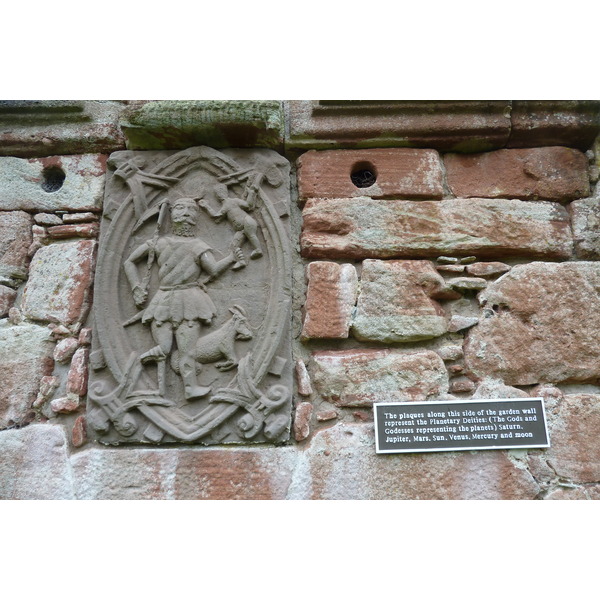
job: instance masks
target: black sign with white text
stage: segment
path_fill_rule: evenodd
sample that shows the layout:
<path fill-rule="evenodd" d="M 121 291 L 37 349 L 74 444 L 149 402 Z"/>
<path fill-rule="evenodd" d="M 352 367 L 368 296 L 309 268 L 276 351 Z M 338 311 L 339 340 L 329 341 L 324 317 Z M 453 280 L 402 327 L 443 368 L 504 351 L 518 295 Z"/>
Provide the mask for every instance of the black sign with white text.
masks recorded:
<path fill-rule="evenodd" d="M 527 398 L 439 402 L 433 402 L 374 403 L 376 453 L 423 452 L 523 448 L 542 448 L 550 446 L 542 398 Z"/>

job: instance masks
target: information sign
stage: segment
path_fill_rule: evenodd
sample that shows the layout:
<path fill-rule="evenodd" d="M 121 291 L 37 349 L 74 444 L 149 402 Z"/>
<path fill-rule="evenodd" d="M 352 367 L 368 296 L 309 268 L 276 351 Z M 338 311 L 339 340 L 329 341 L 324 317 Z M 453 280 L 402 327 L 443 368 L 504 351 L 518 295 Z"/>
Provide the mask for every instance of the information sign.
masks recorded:
<path fill-rule="evenodd" d="M 544 448 L 550 446 L 547 430 L 543 398 L 527 398 L 523 399 L 505 399 L 440 402 L 436 401 L 424 402 L 374 403 L 376 453 L 424 452 L 522 448 Z"/>

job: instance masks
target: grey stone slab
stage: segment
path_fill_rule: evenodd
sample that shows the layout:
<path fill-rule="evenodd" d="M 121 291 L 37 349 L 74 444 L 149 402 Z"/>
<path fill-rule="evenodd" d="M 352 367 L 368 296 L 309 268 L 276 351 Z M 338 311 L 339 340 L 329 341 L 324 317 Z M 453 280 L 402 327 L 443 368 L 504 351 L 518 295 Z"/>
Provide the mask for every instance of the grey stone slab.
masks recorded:
<path fill-rule="evenodd" d="M 32 231 L 33 221 L 31 215 L 23 211 L 0 212 L 0 283 L 15 288 L 27 277 L 27 267 L 29 262 L 28 249 L 33 240 Z"/>
<path fill-rule="evenodd" d="M 65 500 L 74 498 L 70 467 L 67 450 L 67 441 L 63 428 L 57 425 L 33 424 L 21 429 L 0 431 L 0 500 Z"/>
<path fill-rule="evenodd" d="M 236 147 L 241 148 L 256 147 L 282 149 L 283 145 L 284 124 L 283 107 L 281 101 L 249 100 L 217 101 L 156 101 L 129 107 L 123 112 L 120 123 L 127 140 L 127 149 L 138 150 L 178 149 L 202 144 L 218 148 Z"/>
<path fill-rule="evenodd" d="M 0 157 L 0 210 L 7 211 L 19 210 L 49 212 L 61 210 L 84 211 L 95 211 L 101 208 L 104 187 L 105 155 L 86 154 L 71 156 L 53 156 L 45 158 L 33 158 L 29 159 L 10 157 Z"/>
<path fill-rule="evenodd" d="M 570 204 L 569 209 L 571 214 L 576 254 L 578 258 L 586 260 L 596 260 L 600 259 L 600 190 L 597 196 L 574 201 Z"/>
<path fill-rule="evenodd" d="M 168 500 L 172 499 L 195 500 L 243 499 L 247 500 L 270 499 L 285 499 L 296 463 L 297 450 L 293 448 L 263 448 L 209 449 L 186 448 L 170 449 L 142 449 L 138 448 L 118 449 L 91 448 L 73 455 L 71 461 L 76 498 L 83 500 Z"/>
<path fill-rule="evenodd" d="M 0 429 L 25 422 L 28 418 L 32 403 L 36 398 L 42 377 L 51 374 L 53 363 L 52 357 L 54 345 L 50 338 L 50 329 L 35 324 L 23 322 L 17 325 L 13 325 L 6 319 L 2 319 L 0 325 Z"/>
<path fill-rule="evenodd" d="M 108 444 L 179 442 L 209 444 L 282 442 L 290 438 L 293 380 L 290 334 L 291 258 L 289 223 L 289 162 L 272 150 L 216 150 L 203 146 L 176 152 L 123 152 L 112 154 L 94 289 L 94 330 L 90 372 L 88 421 L 92 438 Z"/>
<path fill-rule="evenodd" d="M 561 259 L 571 258 L 573 250 L 573 242 L 569 216 L 565 208 L 554 202 L 542 202 L 496 199 L 451 199 L 438 201 L 378 200 L 363 198 L 309 199 L 303 210 L 302 255 L 311 258 L 341 259 L 388 258 L 433 258 L 443 255 L 466 256 L 475 255 L 483 260 L 509 257 Z"/>
<path fill-rule="evenodd" d="M 377 455 L 374 450 L 374 437 L 373 424 L 338 423 L 315 434 L 299 459 L 288 494 L 288 499 L 352 500 L 384 500 L 485 499 L 494 500 L 507 499 L 522 500 L 535 498 L 540 491 L 540 487 L 528 471 L 514 464 L 507 452 L 443 452 Z"/>
<path fill-rule="evenodd" d="M 88 313 L 97 241 L 93 240 L 79 240 L 77 241 L 57 242 L 41 248 L 34 255 L 30 268 L 29 278 L 24 288 L 21 309 L 26 317 L 34 320 L 60 323 L 64 325 L 70 325 L 83 322 Z"/>
<path fill-rule="evenodd" d="M 47 100 L 11 101 L 0 101 L 0 156 L 27 157 L 46 156 L 62 154 L 108 153 L 125 147 L 124 137 L 118 125 L 119 114 L 124 110 L 126 103 L 118 101 L 70 101 L 66 100 L 52 101 Z"/>

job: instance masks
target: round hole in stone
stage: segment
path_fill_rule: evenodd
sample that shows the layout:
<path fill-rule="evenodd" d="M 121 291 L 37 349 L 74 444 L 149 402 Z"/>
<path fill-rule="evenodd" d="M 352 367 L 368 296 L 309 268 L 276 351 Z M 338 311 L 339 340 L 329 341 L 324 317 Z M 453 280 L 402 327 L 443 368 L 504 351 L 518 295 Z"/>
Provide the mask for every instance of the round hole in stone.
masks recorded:
<path fill-rule="evenodd" d="M 43 169 L 42 174 L 43 180 L 41 186 L 43 190 L 49 193 L 57 191 L 61 188 L 66 177 L 65 173 L 59 166 L 51 166 Z"/>
<path fill-rule="evenodd" d="M 374 165 L 368 162 L 360 162 L 355 164 L 352 168 L 350 177 L 353 184 L 359 188 L 366 188 L 375 184 L 377 177 L 377 173 Z"/>

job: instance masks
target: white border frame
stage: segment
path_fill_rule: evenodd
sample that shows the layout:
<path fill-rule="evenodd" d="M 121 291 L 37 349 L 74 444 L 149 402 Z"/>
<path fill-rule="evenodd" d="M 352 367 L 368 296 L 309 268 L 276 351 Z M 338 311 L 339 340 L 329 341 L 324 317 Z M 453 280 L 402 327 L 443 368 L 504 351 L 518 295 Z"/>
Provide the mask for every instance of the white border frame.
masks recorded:
<path fill-rule="evenodd" d="M 544 401 L 543 397 L 533 397 L 531 398 L 510 398 L 490 399 L 464 400 L 412 402 L 381 402 L 373 404 L 373 408 L 375 431 L 375 445 L 377 454 L 404 453 L 438 452 L 484 450 L 493 450 L 535 448 L 549 448 L 551 444 L 547 424 Z M 410 407 L 421 406 L 430 407 L 437 404 L 450 405 L 456 404 L 457 406 L 465 404 L 495 404 L 505 402 L 526 402 L 530 403 L 533 401 L 540 401 L 542 410 L 544 429 L 546 436 L 547 444 L 527 444 L 494 446 L 458 447 L 442 448 L 420 449 L 404 449 L 380 450 L 379 445 L 379 436 L 377 412 L 377 406 L 412 406 Z"/>

